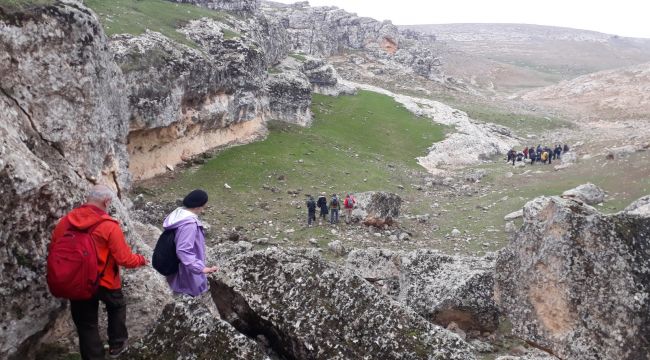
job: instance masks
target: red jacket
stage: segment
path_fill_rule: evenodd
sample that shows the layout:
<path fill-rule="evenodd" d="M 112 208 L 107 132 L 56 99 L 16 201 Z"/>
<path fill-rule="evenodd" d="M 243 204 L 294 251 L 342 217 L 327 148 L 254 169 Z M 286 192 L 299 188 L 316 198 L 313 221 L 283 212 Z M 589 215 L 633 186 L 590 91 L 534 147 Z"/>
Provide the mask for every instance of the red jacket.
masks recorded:
<path fill-rule="evenodd" d="M 124 235 L 117 220 L 114 219 L 101 209 L 93 205 L 86 204 L 74 209 L 61 219 L 55 228 L 52 235 L 52 244 L 63 236 L 67 229 L 72 226 L 82 230 L 90 228 L 99 222 L 102 221 L 91 233 L 92 238 L 95 240 L 98 257 L 98 272 L 100 272 L 105 268 L 104 274 L 100 281 L 99 285 L 109 289 L 121 289 L 121 283 L 118 265 L 128 268 L 136 268 L 146 264 L 144 257 L 138 254 L 134 254 L 126 243 Z"/>

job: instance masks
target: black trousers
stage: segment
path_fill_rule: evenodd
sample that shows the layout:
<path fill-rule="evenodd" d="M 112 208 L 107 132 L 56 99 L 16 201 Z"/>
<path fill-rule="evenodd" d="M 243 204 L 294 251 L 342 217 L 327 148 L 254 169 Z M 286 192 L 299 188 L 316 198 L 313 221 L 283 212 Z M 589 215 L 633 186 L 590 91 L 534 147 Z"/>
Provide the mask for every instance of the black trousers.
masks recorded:
<path fill-rule="evenodd" d="M 79 339 L 79 344 L 81 356 L 83 360 L 104 360 L 104 348 L 99 334 L 98 319 L 99 300 L 105 304 L 108 320 L 108 324 L 107 329 L 110 347 L 120 347 L 128 338 L 128 334 L 126 326 L 126 303 L 121 289 L 115 290 L 111 290 L 100 286 L 97 293 L 92 299 L 80 301 L 75 301 L 71 300 L 71 314 L 76 327 Z"/>

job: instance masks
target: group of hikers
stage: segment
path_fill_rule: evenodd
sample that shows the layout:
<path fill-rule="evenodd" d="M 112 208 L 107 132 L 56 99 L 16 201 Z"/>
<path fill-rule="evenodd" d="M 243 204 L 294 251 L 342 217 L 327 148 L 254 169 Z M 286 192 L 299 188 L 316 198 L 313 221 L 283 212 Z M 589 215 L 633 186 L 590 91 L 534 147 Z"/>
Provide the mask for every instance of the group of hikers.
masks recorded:
<path fill-rule="evenodd" d="M 56 297 L 70 299 L 70 311 L 78 334 L 80 352 L 82 360 L 97 360 L 105 358 L 105 349 L 99 334 L 98 319 L 98 309 L 100 300 L 105 305 L 108 321 L 108 357 L 117 358 L 126 351 L 128 335 L 126 324 L 126 302 L 121 287 L 119 267 L 136 268 L 144 266 L 150 263 L 142 255 L 133 253 L 127 244 L 119 222 L 107 213 L 114 195 L 111 189 L 102 185 L 95 185 L 87 194 L 86 203 L 70 212 L 60 219 L 53 232 L 47 262 L 47 282 L 51 293 Z M 174 272 L 164 274 L 174 297 L 200 297 L 208 291 L 207 274 L 218 271 L 217 266 L 206 266 L 204 227 L 198 217 L 202 214 L 208 201 L 208 194 L 202 190 L 194 190 L 183 199 L 182 206 L 171 212 L 163 221 L 165 231 L 158 241 L 159 244 L 166 233 L 171 233 L 173 258 L 168 260 L 174 265 Z M 153 267 L 162 274 L 156 264 L 157 243 L 153 258 Z M 96 255 L 82 257 L 83 253 Z"/>
<path fill-rule="evenodd" d="M 540 162 L 544 164 L 551 164 L 553 160 L 559 160 L 562 154 L 569 151 L 569 147 L 566 143 L 564 146 L 557 144 L 553 148 L 546 146 L 542 147 L 540 143 L 536 148 L 532 146 L 524 148 L 520 153 L 513 149 L 507 152 L 507 162 L 512 162 L 513 166 L 517 162 L 525 161 L 529 160 L 530 163 Z"/>
<path fill-rule="evenodd" d="M 308 212 L 307 225 L 309 228 L 316 220 L 316 208 L 320 208 L 320 217 L 321 221 L 327 221 L 327 215 L 330 215 L 329 224 L 338 224 L 339 220 L 339 211 L 342 207 L 345 212 L 345 222 L 349 224 L 352 219 L 352 211 L 356 202 L 356 200 L 353 195 L 348 193 L 345 197 L 342 203 L 337 194 L 332 194 L 329 203 L 327 200 L 325 191 L 324 193 L 323 191 L 316 202 L 311 194 L 306 195 L 308 198 L 306 203 Z"/>

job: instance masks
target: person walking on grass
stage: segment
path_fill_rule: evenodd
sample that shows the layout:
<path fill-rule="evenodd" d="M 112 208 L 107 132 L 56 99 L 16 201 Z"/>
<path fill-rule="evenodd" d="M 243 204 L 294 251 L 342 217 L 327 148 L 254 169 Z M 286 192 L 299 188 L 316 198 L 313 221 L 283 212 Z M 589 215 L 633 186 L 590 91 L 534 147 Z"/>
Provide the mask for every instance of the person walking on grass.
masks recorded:
<path fill-rule="evenodd" d="M 189 193 L 183 200 L 183 206 L 176 209 L 167 216 L 162 224 L 165 230 L 175 229 L 176 254 L 179 260 L 178 271 L 166 277 L 168 283 L 175 296 L 185 295 L 192 297 L 200 296 L 208 290 L 207 275 L 218 270 L 216 266 L 210 267 L 206 266 L 204 228 L 198 216 L 202 214 L 208 201 L 208 195 L 205 191 L 198 189 Z"/>
<path fill-rule="evenodd" d="M 308 212 L 308 222 L 307 220 L 308 227 L 311 227 L 313 222 L 315 222 L 316 218 L 316 203 L 312 195 L 307 195 L 308 199 L 306 204 Z"/>
<path fill-rule="evenodd" d="M 83 360 L 99 360 L 105 358 L 105 352 L 99 332 L 98 319 L 99 302 L 104 303 L 108 320 L 108 354 L 110 358 L 117 358 L 127 350 L 128 333 L 126 325 L 126 303 L 121 287 L 119 267 L 136 268 L 147 265 L 147 261 L 142 255 L 134 254 L 128 246 L 118 221 L 110 216 L 107 211 L 115 195 L 111 189 L 103 185 L 96 185 L 86 194 L 86 204 L 72 210 L 60 220 L 53 231 L 48 258 L 48 286 L 57 270 L 55 261 L 50 269 L 49 256 L 58 251 L 57 247 L 71 239 L 77 241 L 79 234 L 90 237 L 96 253 L 98 288 L 90 298 L 83 300 L 70 300 L 70 307 L 72 318 L 78 334 L 80 354 Z M 61 257 L 59 265 L 67 260 Z"/>
<path fill-rule="evenodd" d="M 317 206 L 319 207 L 320 211 L 320 215 L 319 224 L 322 224 L 323 221 L 327 221 L 328 210 L 328 206 L 325 192 L 322 192 L 317 201 Z"/>
<path fill-rule="evenodd" d="M 330 224 L 338 224 L 339 218 L 339 214 L 340 202 L 336 194 L 332 194 L 332 197 L 330 201 Z"/>
<path fill-rule="evenodd" d="M 347 193 L 345 199 L 344 199 L 345 219 L 346 224 L 350 224 L 352 217 L 352 213 L 354 206 L 356 202 L 354 198 L 351 194 Z"/>

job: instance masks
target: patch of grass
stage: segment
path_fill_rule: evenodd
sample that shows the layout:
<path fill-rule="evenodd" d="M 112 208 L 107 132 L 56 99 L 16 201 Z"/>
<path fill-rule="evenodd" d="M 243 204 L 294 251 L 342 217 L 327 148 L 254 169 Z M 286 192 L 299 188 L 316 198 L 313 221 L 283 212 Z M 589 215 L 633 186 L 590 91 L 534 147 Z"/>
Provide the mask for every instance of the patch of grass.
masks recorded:
<path fill-rule="evenodd" d="M 97 13 L 107 35 L 126 33 L 136 35 L 144 33 L 147 29 L 158 32 L 178 42 L 191 46 L 196 46 L 185 35 L 175 30 L 189 21 L 205 17 L 224 22 L 227 16 L 223 13 L 189 4 L 182 4 L 161 0 L 85 0 L 85 4 Z M 234 32 L 224 32 L 224 37 L 234 36 Z"/>
<path fill-rule="evenodd" d="M 212 209 L 206 213 L 206 220 L 213 225 L 230 227 L 240 225 L 250 229 L 250 223 L 273 219 L 274 225 L 259 227 L 259 235 L 263 236 L 265 232 L 277 233 L 275 226 L 282 230 L 293 226 L 295 233 L 279 233 L 280 238 L 305 241 L 311 236 L 323 241 L 333 236 L 326 230 L 300 229 L 306 223 L 305 194 L 316 195 L 325 190 L 326 194 L 375 190 L 396 191 L 396 184 L 408 183 L 407 172 L 419 168 L 415 158 L 424 155 L 431 144 L 443 138 L 443 127 L 433 124 L 430 120 L 415 116 L 389 97 L 371 92 L 363 91 L 354 96 L 330 97 L 315 94 L 313 100 L 314 124 L 308 128 L 277 122 L 269 123 L 270 135 L 263 141 L 227 149 L 201 167 L 180 174 L 172 181 L 163 185 L 163 196 L 173 200 L 196 188 L 203 188 L 210 194 Z M 300 194 L 294 197 L 287 194 L 287 190 L 300 190 Z M 227 190 L 224 186 L 225 182 L 233 188 Z"/>
<path fill-rule="evenodd" d="M 563 128 L 569 128 L 574 125 L 569 121 L 556 118 L 540 116 L 528 114 L 510 112 L 506 110 L 479 104 L 467 104 L 459 103 L 451 105 L 467 113 L 470 118 L 496 124 L 505 126 L 513 130 L 516 134 L 524 136 L 528 134 L 538 134 L 548 130 Z"/>
<path fill-rule="evenodd" d="M 440 204 L 444 211 L 437 220 L 440 228 L 436 235 L 442 237 L 455 227 L 472 238 L 466 245 L 470 253 L 479 253 L 489 250 L 497 250 L 506 244 L 507 237 L 504 231 L 504 215 L 522 208 L 525 203 L 539 196 L 561 195 L 565 191 L 590 181 L 608 192 L 605 204 L 595 207 L 606 214 L 622 210 L 633 201 L 650 193 L 650 169 L 647 165 L 647 153 L 636 153 L 627 158 L 607 161 L 600 157 L 580 161 L 574 166 L 561 171 L 553 171 L 553 165 L 560 164 L 527 166 L 523 168 L 515 168 L 500 161 L 476 167 L 488 170 L 488 176 L 480 182 L 491 189 L 483 194 L 477 194 L 473 196 L 439 200 Z M 455 240 L 442 245 L 447 251 L 454 247 Z M 483 246 L 483 242 L 488 242 L 490 246 Z M 511 177 L 506 176 L 510 171 Z M 517 227 L 522 224 L 516 222 Z"/>
<path fill-rule="evenodd" d="M 8 9 L 13 10 L 22 10 L 34 7 L 41 6 L 51 5 L 56 2 L 53 0 L 0 0 L 0 8 Z"/>
<path fill-rule="evenodd" d="M 283 72 L 282 69 L 280 69 L 276 67 L 272 67 L 267 70 L 267 72 L 270 74 L 279 74 Z"/>
<path fill-rule="evenodd" d="M 241 37 L 241 34 L 238 33 L 231 30 L 226 29 L 222 29 L 222 34 L 223 32 L 224 39 L 233 39 Z"/>
<path fill-rule="evenodd" d="M 307 60 L 306 56 L 305 56 L 301 54 L 295 53 L 290 53 L 289 56 L 301 62 L 305 62 Z"/>

